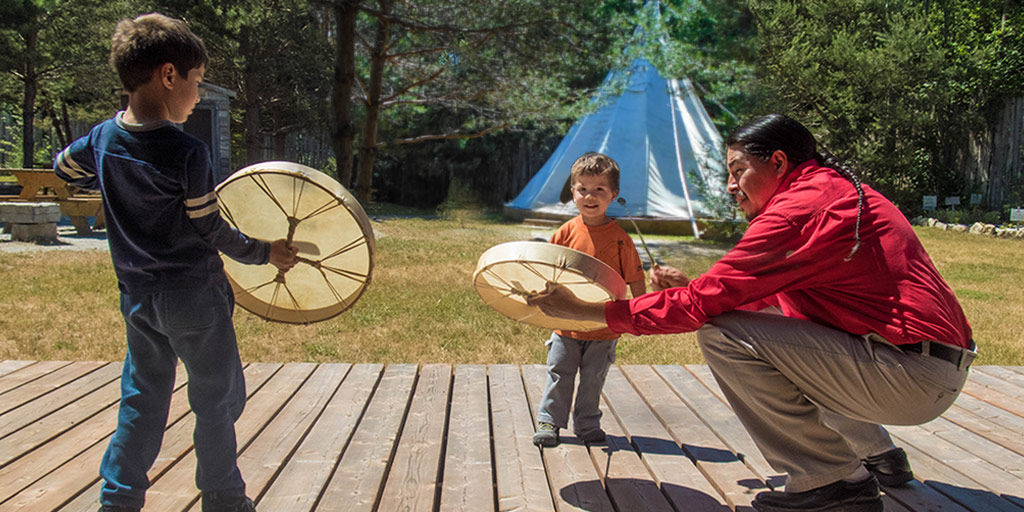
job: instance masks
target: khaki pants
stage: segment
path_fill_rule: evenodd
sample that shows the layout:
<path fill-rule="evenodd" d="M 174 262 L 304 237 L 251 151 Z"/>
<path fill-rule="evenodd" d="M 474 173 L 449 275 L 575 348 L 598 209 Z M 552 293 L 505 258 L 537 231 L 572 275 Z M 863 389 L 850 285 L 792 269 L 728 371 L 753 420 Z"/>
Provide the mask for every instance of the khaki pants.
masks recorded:
<path fill-rule="evenodd" d="M 767 313 L 733 312 L 714 318 L 698 331 L 698 342 L 707 362 L 730 405 L 772 468 L 787 474 L 787 492 L 803 492 L 846 478 L 860 466 L 862 458 L 893 447 L 888 434 L 879 424 L 914 425 L 925 423 L 941 415 L 954 401 L 962 389 L 973 352 L 960 367 L 942 359 L 902 351 L 877 336 L 857 336 L 807 321 Z"/>

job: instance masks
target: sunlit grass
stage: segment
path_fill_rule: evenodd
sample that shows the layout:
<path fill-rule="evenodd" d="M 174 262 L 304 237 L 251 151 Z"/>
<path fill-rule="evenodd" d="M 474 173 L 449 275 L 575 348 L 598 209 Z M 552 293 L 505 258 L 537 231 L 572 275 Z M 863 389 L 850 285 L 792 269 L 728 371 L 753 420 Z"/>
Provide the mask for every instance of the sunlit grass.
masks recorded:
<path fill-rule="evenodd" d="M 387 218 L 372 223 L 379 237 L 371 285 L 352 308 L 331 320 L 304 326 L 268 322 L 239 308 L 235 316 L 241 354 L 245 361 L 377 362 L 382 363 L 544 363 L 547 330 L 511 321 L 481 303 L 470 282 L 480 253 L 501 242 L 546 237 L 550 233 L 465 212 L 450 212 L 438 218 Z M 0 253 L 0 359 L 120 360 L 124 353 L 124 330 L 118 307 L 118 292 L 108 253 L 96 251 L 55 251 L 18 254 Z M 935 263 L 957 293 L 974 328 L 975 337 L 981 347 L 980 364 L 1024 365 L 1024 322 L 1014 320 L 1024 317 L 1022 242 L 923 228 L 917 230 Z M 679 364 L 703 362 L 693 334 L 662 336 L 623 336 L 618 346 L 617 362 L 625 364 Z M 647 237 L 656 258 L 693 276 L 706 270 L 724 247 L 699 241 L 685 253 L 664 250 L 664 243 L 681 241 L 677 238 Z"/>

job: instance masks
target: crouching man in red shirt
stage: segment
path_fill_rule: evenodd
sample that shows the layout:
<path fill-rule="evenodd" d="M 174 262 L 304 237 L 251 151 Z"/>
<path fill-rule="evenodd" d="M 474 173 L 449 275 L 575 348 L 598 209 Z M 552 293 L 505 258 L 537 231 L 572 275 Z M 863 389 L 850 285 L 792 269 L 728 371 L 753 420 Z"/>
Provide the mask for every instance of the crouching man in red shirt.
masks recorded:
<path fill-rule="evenodd" d="M 913 478 L 904 450 L 895 447 L 881 424 L 917 425 L 941 415 L 959 395 L 976 352 L 970 327 L 952 290 L 939 274 L 903 214 L 881 194 L 860 183 L 854 174 L 834 157 L 819 154 L 814 136 L 799 122 L 776 113 L 750 121 L 727 139 L 728 191 L 751 222 L 741 241 L 706 272 L 692 281 L 672 267 L 654 267 L 650 273 L 654 292 L 629 300 L 597 304 L 581 302 L 567 289 L 558 286 L 529 300 L 551 316 L 603 321 L 616 333 L 657 334 L 695 331 L 704 357 L 737 416 L 772 466 L 788 475 L 785 491 L 759 492 L 752 505 L 761 512 L 801 510 L 882 511 L 878 485 L 901 486 Z M 769 305 L 779 306 L 783 315 L 757 311 Z"/>

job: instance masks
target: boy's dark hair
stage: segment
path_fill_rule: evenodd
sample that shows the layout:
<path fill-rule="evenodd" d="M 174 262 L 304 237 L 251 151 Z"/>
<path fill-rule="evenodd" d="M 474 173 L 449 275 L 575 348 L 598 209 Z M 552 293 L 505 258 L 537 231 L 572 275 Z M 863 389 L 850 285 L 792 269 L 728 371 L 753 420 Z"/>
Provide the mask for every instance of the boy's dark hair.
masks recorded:
<path fill-rule="evenodd" d="M 157 13 L 150 13 L 131 19 L 123 19 L 117 25 L 111 39 L 111 50 L 110 59 L 111 65 L 115 68 L 124 87 L 128 92 L 132 92 L 149 81 L 154 70 L 167 62 L 173 64 L 178 74 L 184 78 L 193 69 L 208 64 L 208 55 L 203 41 L 191 31 L 183 21 Z"/>
<path fill-rule="evenodd" d="M 570 183 L 575 184 L 576 178 L 583 175 L 594 176 L 605 176 L 616 194 L 619 190 L 619 184 L 620 170 L 618 165 L 615 160 L 603 154 L 596 152 L 588 152 L 577 159 L 572 165 L 570 171 Z"/>

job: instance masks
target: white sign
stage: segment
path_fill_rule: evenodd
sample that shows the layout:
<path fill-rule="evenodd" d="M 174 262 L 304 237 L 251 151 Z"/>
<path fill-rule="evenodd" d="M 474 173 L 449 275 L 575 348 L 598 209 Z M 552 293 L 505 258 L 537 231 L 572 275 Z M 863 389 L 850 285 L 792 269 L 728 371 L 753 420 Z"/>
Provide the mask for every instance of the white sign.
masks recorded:
<path fill-rule="evenodd" d="M 958 205 L 960 204 L 960 197 L 958 196 L 952 196 L 950 197 L 946 197 L 945 200 L 945 205 L 949 206 Z"/>
<path fill-rule="evenodd" d="M 935 210 L 937 205 L 937 196 L 931 195 L 924 195 L 923 198 L 923 210 Z"/>
<path fill-rule="evenodd" d="M 971 194 L 970 199 L 970 204 L 973 205 L 980 205 L 982 200 L 982 194 Z"/>
<path fill-rule="evenodd" d="M 1010 221 L 1024 221 L 1024 208 L 1011 208 L 1010 213 Z"/>

